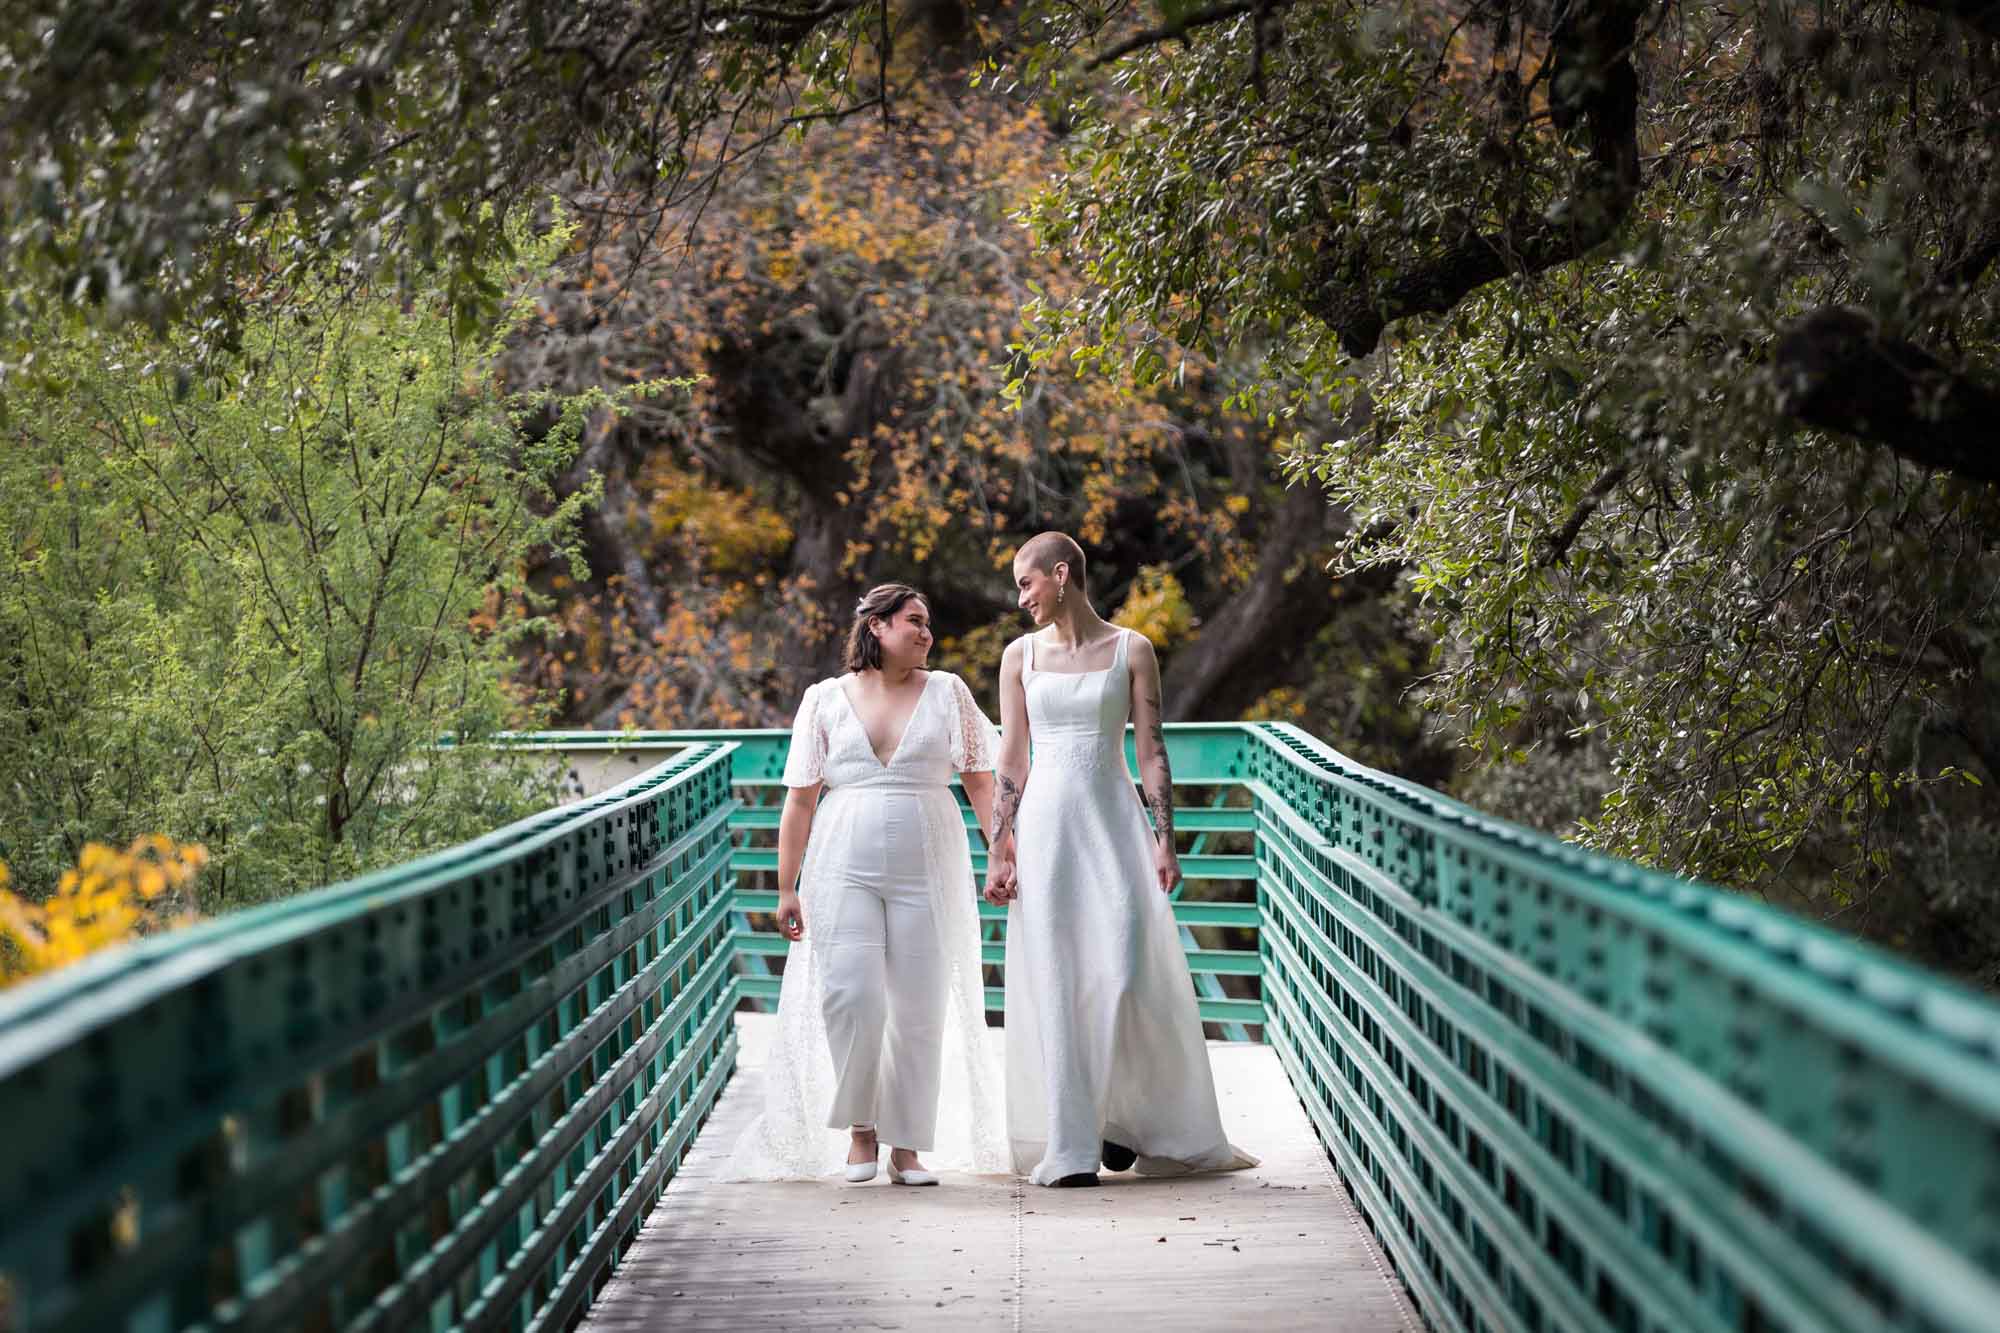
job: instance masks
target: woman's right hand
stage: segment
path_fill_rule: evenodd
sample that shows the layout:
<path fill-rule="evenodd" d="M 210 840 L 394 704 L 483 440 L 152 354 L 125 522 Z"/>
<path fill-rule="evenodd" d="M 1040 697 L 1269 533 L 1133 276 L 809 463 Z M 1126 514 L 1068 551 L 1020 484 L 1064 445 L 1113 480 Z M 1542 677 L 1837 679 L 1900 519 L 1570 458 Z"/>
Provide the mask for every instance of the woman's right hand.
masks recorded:
<path fill-rule="evenodd" d="M 1002 854 L 989 854 L 986 884 L 983 895 L 988 902 L 998 906 L 1004 906 L 1018 896 L 1013 857 Z"/>
<path fill-rule="evenodd" d="M 800 900 L 796 891 L 787 889 L 779 892 L 776 914 L 779 932 L 788 941 L 797 941 L 803 937 L 805 926 Z"/>

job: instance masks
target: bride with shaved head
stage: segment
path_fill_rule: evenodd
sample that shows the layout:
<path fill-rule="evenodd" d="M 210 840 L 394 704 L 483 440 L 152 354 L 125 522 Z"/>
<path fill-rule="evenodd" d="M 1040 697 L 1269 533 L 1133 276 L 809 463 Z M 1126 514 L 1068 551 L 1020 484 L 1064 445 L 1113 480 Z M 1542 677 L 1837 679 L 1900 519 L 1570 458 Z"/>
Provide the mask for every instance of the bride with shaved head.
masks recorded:
<path fill-rule="evenodd" d="M 1005 966 L 1007 1116 L 1014 1166 L 1038 1185 L 1097 1186 L 1100 1168 L 1154 1175 L 1245 1168 L 1257 1163 L 1224 1137 L 1192 982 L 1168 896 L 1181 878 L 1173 836 L 1172 780 L 1162 731 L 1160 673 L 1150 640 L 1102 620 L 1088 599 L 1085 553 L 1070 536 L 1049 531 L 1022 545 L 1011 566 L 1019 602 L 1037 628 L 1007 646 L 1001 672 L 1002 737 L 987 897 L 1009 905 Z M 1133 724 L 1146 805 L 1137 800 L 1124 755 L 1127 723 Z"/>

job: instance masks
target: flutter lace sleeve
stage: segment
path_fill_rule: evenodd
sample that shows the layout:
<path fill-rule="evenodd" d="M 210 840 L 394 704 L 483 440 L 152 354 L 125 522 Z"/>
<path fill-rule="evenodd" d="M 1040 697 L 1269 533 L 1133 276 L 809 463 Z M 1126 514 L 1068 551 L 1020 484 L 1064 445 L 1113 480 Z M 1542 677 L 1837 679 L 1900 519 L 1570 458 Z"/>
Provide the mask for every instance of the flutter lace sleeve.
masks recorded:
<path fill-rule="evenodd" d="M 996 769 L 1000 738 L 998 730 L 987 717 L 962 679 L 953 674 L 951 680 L 955 717 L 951 735 L 951 759 L 956 772 L 989 772 Z"/>
<path fill-rule="evenodd" d="M 786 787 L 810 787 L 818 785 L 824 780 L 824 769 L 827 752 L 826 728 L 821 706 L 824 690 L 823 682 L 809 687 L 801 700 L 796 713 L 782 781 Z"/>

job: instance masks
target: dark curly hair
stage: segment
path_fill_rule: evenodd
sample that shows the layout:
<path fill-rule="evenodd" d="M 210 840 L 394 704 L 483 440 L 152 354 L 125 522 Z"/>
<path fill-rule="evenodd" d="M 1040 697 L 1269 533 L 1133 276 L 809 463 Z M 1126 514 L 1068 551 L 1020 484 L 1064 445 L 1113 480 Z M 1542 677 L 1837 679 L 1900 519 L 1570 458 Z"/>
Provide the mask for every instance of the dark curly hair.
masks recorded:
<path fill-rule="evenodd" d="M 928 608 L 928 600 L 915 588 L 901 583 L 887 583 L 870 588 L 856 604 L 853 623 L 849 633 L 845 653 L 845 666 L 849 671 L 878 670 L 884 665 L 880 641 L 869 629 L 869 622 L 874 619 L 890 620 L 911 600 L 923 601 Z"/>

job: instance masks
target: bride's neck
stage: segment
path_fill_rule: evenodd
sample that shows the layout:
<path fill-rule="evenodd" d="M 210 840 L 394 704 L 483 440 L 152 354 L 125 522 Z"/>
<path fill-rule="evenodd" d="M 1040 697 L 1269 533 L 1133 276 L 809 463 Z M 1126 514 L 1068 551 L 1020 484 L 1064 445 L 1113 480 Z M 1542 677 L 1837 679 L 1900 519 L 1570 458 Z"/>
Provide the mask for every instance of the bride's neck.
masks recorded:
<path fill-rule="evenodd" d="M 1049 620 L 1053 645 L 1065 651 L 1073 651 L 1082 644 L 1099 638 L 1107 624 L 1085 600 L 1073 609 L 1065 608 Z"/>
<path fill-rule="evenodd" d="M 885 662 L 882 667 L 867 669 L 861 673 L 864 681 L 873 676 L 873 684 L 892 689 L 908 684 L 913 678 L 919 668 L 914 665 L 898 665 Z"/>

